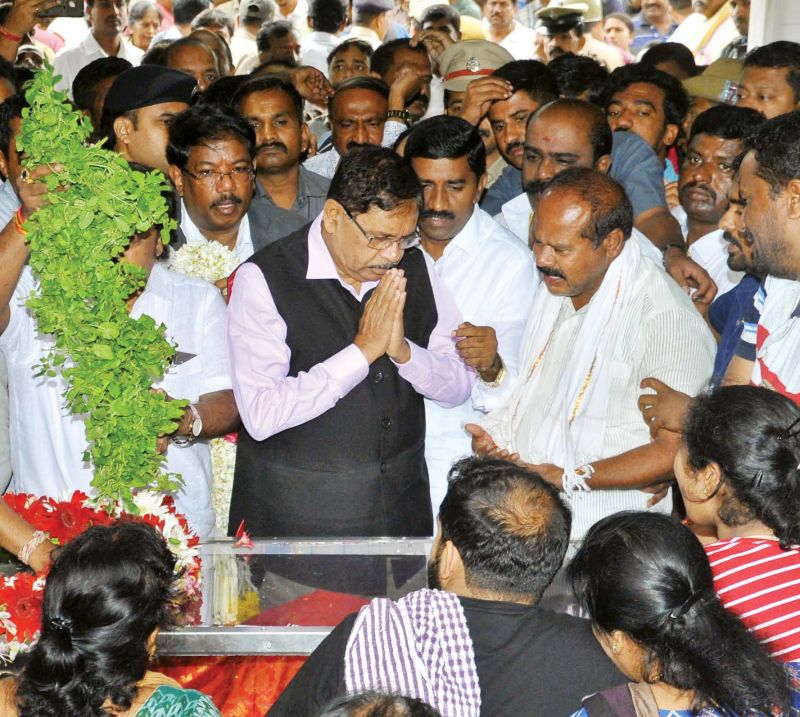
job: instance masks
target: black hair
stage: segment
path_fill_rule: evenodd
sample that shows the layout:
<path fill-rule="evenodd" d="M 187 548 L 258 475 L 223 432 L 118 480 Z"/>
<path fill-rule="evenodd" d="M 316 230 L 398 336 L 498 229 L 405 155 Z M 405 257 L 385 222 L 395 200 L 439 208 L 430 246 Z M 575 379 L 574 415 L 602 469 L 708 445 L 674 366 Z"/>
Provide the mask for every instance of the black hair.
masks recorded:
<path fill-rule="evenodd" d="M 354 46 L 366 56 L 368 61 L 370 62 L 373 54 L 373 47 L 361 39 L 347 39 L 334 48 L 328 55 L 326 61 L 326 62 L 329 67 L 337 55 L 349 49 Z"/>
<path fill-rule="evenodd" d="M 773 196 L 779 195 L 791 180 L 800 178 L 800 109 L 764 121 L 757 130 L 745 138 L 746 150 L 753 150 L 758 167 L 755 173 L 770 185 L 770 191 Z"/>
<path fill-rule="evenodd" d="M 342 157 L 331 181 L 327 198 L 337 202 L 353 215 L 363 214 L 374 206 L 384 211 L 391 211 L 403 202 L 414 201 L 420 209 L 422 205 L 422 191 L 421 184 L 407 161 L 389 148 L 368 146 L 353 148 Z"/>
<path fill-rule="evenodd" d="M 598 630 L 607 634 L 620 630 L 645 649 L 644 680 L 657 671 L 665 683 L 696 694 L 696 709 L 713 705 L 725 715 L 774 714 L 774 707 L 784 708 L 787 715 L 791 701 L 787 677 L 780 665 L 772 661 L 758 641 L 721 603 L 714 590 L 711 568 L 702 545 L 688 528 L 660 513 L 627 512 L 605 517 L 591 527 L 567 570 L 575 594 Z"/>
<path fill-rule="evenodd" d="M 313 29 L 317 31 L 335 34 L 346 19 L 346 6 L 339 0 L 310 0 L 308 16 L 310 18 Z"/>
<path fill-rule="evenodd" d="M 192 31 L 190 36 L 198 40 L 211 50 L 215 58 L 218 72 L 222 76 L 228 76 L 233 74 L 233 60 L 231 51 L 228 42 L 219 34 L 211 30 L 206 27 L 202 27 Z"/>
<path fill-rule="evenodd" d="M 633 36 L 635 30 L 633 22 L 631 18 L 628 14 L 621 12 L 613 12 L 605 15 L 603 22 L 604 24 L 606 19 L 613 19 L 618 20 L 624 24 L 625 24 L 632 36 Z"/>
<path fill-rule="evenodd" d="M 11 125 L 11 121 L 16 118 L 21 118 L 23 109 L 29 107 L 25 94 L 21 92 L 7 98 L 7 99 L 0 103 L 0 150 L 7 159 L 8 157 L 11 140 L 13 135 Z"/>
<path fill-rule="evenodd" d="M 464 565 L 466 583 L 472 588 L 483 590 L 515 600 L 522 599 L 538 601 L 562 565 L 568 546 L 571 527 L 571 513 L 559 496 L 558 491 L 537 474 L 508 461 L 474 456 L 458 460 L 448 474 L 448 488 L 439 510 L 441 525 L 441 545 L 450 540 L 458 551 Z"/>
<path fill-rule="evenodd" d="M 214 104 L 229 108 L 236 108 L 235 101 L 235 97 L 242 86 L 250 80 L 249 75 L 234 75 L 221 77 L 212 83 L 208 88 L 205 93 L 201 93 L 198 98 L 197 104 L 201 105 L 208 104 Z"/>
<path fill-rule="evenodd" d="M 163 14 L 159 6 L 151 0 L 137 0 L 131 7 L 128 13 L 129 24 L 142 19 L 147 12 L 154 11 L 158 14 L 159 18 L 163 18 Z M 104 59 L 117 59 L 115 58 L 101 58 Z"/>
<path fill-rule="evenodd" d="M 462 118 L 440 115 L 419 122 L 410 131 L 405 147 L 405 157 L 410 160 L 416 157 L 431 159 L 455 159 L 466 157 L 470 169 L 478 180 L 486 172 L 486 153 L 484 144 L 476 127 Z"/>
<path fill-rule="evenodd" d="M 233 106 L 238 110 L 246 96 L 255 92 L 277 91 L 286 94 L 291 101 L 298 124 L 304 124 L 303 100 L 293 84 L 289 79 L 279 75 L 268 75 L 251 79 L 240 86 L 233 98 Z"/>
<path fill-rule="evenodd" d="M 350 78 L 341 84 L 330 98 L 328 102 L 328 113 L 331 118 L 334 114 L 333 111 L 337 98 L 346 91 L 355 89 L 368 90 L 376 93 L 388 100 L 389 92 L 389 86 L 381 80 L 370 76 L 360 76 Z"/>
<path fill-rule="evenodd" d="M 598 106 L 577 98 L 561 98 L 542 106 L 528 118 L 528 127 L 538 117 L 546 111 L 557 109 L 565 110 L 573 114 L 576 118 L 582 116 L 589 124 L 588 138 L 592 148 L 593 160 L 595 164 L 602 156 L 611 155 L 613 142 L 613 135 L 604 113 Z"/>
<path fill-rule="evenodd" d="M 710 394 L 700 395 L 693 401 L 684 424 L 683 437 L 689 466 L 696 472 L 714 462 L 720 467 L 723 482 L 729 489 L 730 495 L 718 514 L 724 523 L 736 527 L 755 519 L 761 521 L 774 531 L 783 550 L 800 543 L 800 407 L 783 395 L 760 387 L 743 385 L 720 388 Z"/>
<path fill-rule="evenodd" d="M 599 103 L 605 83 L 610 75 L 606 67 L 590 57 L 566 53 L 553 58 L 548 64 L 548 68 L 555 75 L 559 90 L 559 94 L 563 97 L 579 97 L 584 93 L 588 93 L 587 98 L 591 103 Z"/>
<path fill-rule="evenodd" d="M 79 70 L 72 84 L 73 105 L 79 110 L 90 110 L 97 96 L 97 85 L 103 80 L 117 76 L 133 66 L 130 62 L 122 58 L 114 57 L 103 57 L 93 61 Z"/>
<path fill-rule="evenodd" d="M 441 717 L 441 713 L 435 708 L 416 698 L 368 691 L 361 693 L 339 697 L 333 700 L 318 713 L 317 717 Z"/>
<path fill-rule="evenodd" d="M 558 84 L 554 73 L 544 64 L 535 60 L 517 60 L 507 63 L 494 71 L 493 76 L 505 80 L 511 84 L 513 92 L 524 91 L 533 100 L 543 104 L 558 98 L 559 94 Z"/>
<path fill-rule="evenodd" d="M 155 529 L 141 522 L 121 521 L 113 525 L 91 527 L 59 550 L 48 576 L 43 599 L 41 635 L 17 681 L 16 700 L 20 717 L 59 717 L 65 715 L 108 717 L 102 705 L 106 699 L 122 710 L 129 709 L 136 695 L 136 683 L 144 677 L 149 661 L 147 640 L 156 628 L 168 628 L 173 623 L 170 605 L 175 596 L 175 559 L 163 538 Z"/>
<path fill-rule="evenodd" d="M 747 54 L 742 67 L 783 68 L 788 68 L 787 81 L 793 91 L 793 99 L 795 103 L 800 102 L 800 44 L 795 42 L 781 40 L 770 43 L 754 49 Z"/>
<path fill-rule="evenodd" d="M 253 128 L 238 112 L 228 108 L 212 105 L 203 105 L 190 108 L 175 116 L 169 127 L 169 136 L 166 155 L 169 163 L 185 170 L 191 149 L 211 140 L 226 139 L 232 137 L 241 141 L 246 146 L 251 159 L 253 156 L 256 140 Z"/>
<path fill-rule="evenodd" d="M 700 71 L 695 62 L 694 56 L 691 50 L 681 43 L 673 42 L 664 42 L 655 44 L 646 51 L 638 64 L 643 67 L 656 69 L 656 65 L 667 62 L 673 62 L 686 74 L 690 77 L 696 76 Z"/>
<path fill-rule="evenodd" d="M 387 74 L 394 65 L 396 53 L 400 50 L 407 50 L 416 53 L 429 59 L 427 51 L 422 43 L 412 46 L 410 38 L 399 38 L 384 43 L 374 51 L 371 60 L 370 69 L 385 79 Z"/>
<path fill-rule="evenodd" d="M 297 67 L 296 61 L 292 58 L 279 58 L 269 59 L 261 63 L 253 70 L 249 73 L 249 78 L 253 78 L 268 75 L 278 75 L 290 81 L 289 71 Z"/>
<path fill-rule="evenodd" d="M 430 22 L 435 22 L 441 20 L 446 20 L 457 33 L 461 31 L 461 17 L 456 9 L 448 4 L 438 4 L 429 7 L 425 10 L 419 23 L 420 27 L 424 27 L 425 23 Z"/>
<path fill-rule="evenodd" d="M 641 64 L 633 64 L 617 68 L 610 75 L 605 87 L 602 102 L 604 109 L 608 108 L 613 99 L 614 95 L 627 89 L 633 84 L 644 83 L 653 85 L 661 89 L 664 95 L 664 101 L 663 105 L 666 123 L 679 126 L 688 111 L 689 105 L 689 97 L 681 82 L 669 74 Z"/>
<path fill-rule="evenodd" d="M 750 108 L 725 105 L 716 105 L 704 111 L 696 117 L 692 126 L 689 142 L 698 134 L 705 134 L 725 140 L 743 140 L 759 128 L 764 121 L 764 117 L 758 112 Z"/>
<path fill-rule="evenodd" d="M 189 25 L 194 18 L 204 10 L 212 6 L 211 0 L 174 0 L 173 5 L 173 15 L 175 23 L 181 25 Z"/>
<path fill-rule="evenodd" d="M 377 17 L 389 11 L 385 10 L 374 9 L 371 7 L 367 8 L 362 6 L 357 6 L 353 3 L 352 10 L 352 20 L 354 25 L 367 26 Z"/>
<path fill-rule="evenodd" d="M 580 236 L 592 241 L 595 248 L 599 247 L 607 236 L 616 229 L 621 230 L 625 240 L 630 238 L 633 226 L 633 209 L 624 189 L 616 180 L 593 169 L 572 167 L 557 173 L 545 186 L 542 196 L 561 190 L 568 190 L 578 194 L 579 199 L 590 207 L 590 217 Z"/>
<path fill-rule="evenodd" d="M 197 15 L 191 22 L 191 29 L 194 30 L 216 26 L 224 27 L 232 37 L 235 28 L 233 18 L 227 13 L 214 7 L 209 7 Z"/>
<path fill-rule="evenodd" d="M 295 32 L 292 23 L 285 20 L 276 20 L 263 25 L 257 36 L 256 42 L 258 52 L 263 53 L 269 52 L 271 47 L 271 38 L 275 37 L 277 39 L 286 37 L 290 34 Z"/>

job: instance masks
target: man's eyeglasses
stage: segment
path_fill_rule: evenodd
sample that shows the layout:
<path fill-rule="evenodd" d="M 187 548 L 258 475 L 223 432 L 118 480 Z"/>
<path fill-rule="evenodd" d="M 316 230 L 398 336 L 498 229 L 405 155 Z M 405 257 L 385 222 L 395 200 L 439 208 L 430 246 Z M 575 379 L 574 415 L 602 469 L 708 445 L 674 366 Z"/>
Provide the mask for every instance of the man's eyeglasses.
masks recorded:
<path fill-rule="evenodd" d="M 233 182 L 238 184 L 248 181 L 252 178 L 254 171 L 252 167 L 248 166 L 242 166 L 234 168 L 228 172 L 206 169 L 193 173 L 184 168 L 182 171 L 195 181 L 210 187 L 216 186 L 226 177 L 230 176 Z"/>
<path fill-rule="evenodd" d="M 403 251 L 411 248 L 419 244 L 420 236 L 418 229 L 408 236 L 397 238 L 377 238 L 365 231 L 348 209 L 342 205 L 345 212 L 348 217 L 358 229 L 367 241 L 367 245 L 372 249 L 379 251 L 384 251 L 397 246 Z"/>

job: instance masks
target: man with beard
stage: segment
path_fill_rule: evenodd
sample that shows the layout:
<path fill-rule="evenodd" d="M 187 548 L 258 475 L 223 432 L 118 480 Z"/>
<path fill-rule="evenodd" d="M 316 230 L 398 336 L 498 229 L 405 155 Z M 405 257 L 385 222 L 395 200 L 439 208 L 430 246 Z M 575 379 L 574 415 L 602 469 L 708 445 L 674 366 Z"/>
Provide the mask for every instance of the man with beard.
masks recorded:
<path fill-rule="evenodd" d="M 475 717 L 480 714 L 502 717 L 569 714 L 585 695 L 626 680 L 603 653 L 588 621 L 544 609 L 536 605 L 561 565 L 568 546 L 572 516 L 556 490 L 535 474 L 506 461 L 469 457 L 455 464 L 450 473 L 447 492 L 439 511 L 438 529 L 428 566 L 429 589 L 416 591 L 395 602 L 381 597 L 345 619 L 315 650 L 272 708 L 268 717 L 317 714 L 321 706 L 335 696 L 365 689 L 394 692 L 425 699 L 446 714 Z"/>
<path fill-rule="evenodd" d="M 658 265 L 643 255 L 639 243 L 631 240 L 632 208 L 621 186 L 609 177 L 591 169 L 573 168 L 557 173 L 540 194 L 530 231 L 536 264 L 543 279 L 535 295 L 520 352 L 520 366 L 525 366 L 503 404 L 478 425 L 468 424 L 475 452 L 512 456 L 573 499 L 574 524 L 571 539 L 578 542 L 596 521 L 619 510 L 645 510 L 651 500 L 645 490 L 670 482 L 679 436 L 661 431 L 652 440 L 641 420 L 637 404 L 641 380 L 650 376 L 681 386 L 680 390 L 692 394 L 700 390 L 712 372 L 714 343 L 705 323 L 688 298 Z M 670 511 L 669 501 L 660 501 L 654 509 Z"/>
<path fill-rule="evenodd" d="M 251 80 L 239 89 L 234 99 L 234 105 L 254 129 L 256 138 L 255 159 L 256 173 L 255 194 L 252 207 L 263 220 L 257 239 L 260 248 L 300 228 L 315 218 L 322 210 L 330 183 L 328 179 L 312 172 L 300 165 L 300 157 L 308 148 L 308 128 L 303 119 L 303 100 L 291 83 L 279 76 L 267 76 Z"/>
<path fill-rule="evenodd" d="M 430 536 L 433 530 L 425 456 L 424 397 L 446 406 L 462 405 L 472 391 L 475 373 L 462 362 L 451 339 L 462 318 L 429 260 L 417 248 L 417 221 L 423 190 L 408 163 L 389 148 L 367 147 L 352 150 L 342 160 L 333 179 L 323 211 L 312 224 L 263 249 L 238 269 L 228 312 L 228 349 L 235 393 L 245 427 L 240 431 L 229 525 L 234 529 L 244 518 L 251 533 L 258 535 L 321 537 L 350 536 Z"/>
<path fill-rule="evenodd" d="M 72 84 L 79 70 L 94 60 L 104 57 L 117 57 L 127 60 L 134 66 L 138 65 L 144 53 L 125 40 L 122 35 L 127 23 L 127 0 L 87 0 L 86 9 L 91 30 L 80 44 L 73 47 L 63 49 L 55 56 L 53 64 L 56 75 L 61 75 L 56 88 L 71 93 Z"/>
<path fill-rule="evenodd" d="M 432 506 L 438 506 L 446 492 L 448 471 L 454 459 L 470 454 L 469 440 L 463 429 L 464 422 L 474 421 L 496 405 L 503 388 L 515 378 L 517 370 L 517 353 L 537 280 L 531 255 L 524 243 L 499 226 L 477 205 L 485 180 L 485 150 L 475 127 L 460 118 L 441 116 L 425 120 L 413 128 L 407 139 L 404 151 L 423 187 L 423 208 L 419 220 L 422 250 L 434 261 L 435 269 L 454 299 L 464 321 L 456 330 L 456 349 L 466 364 L 476 370 L 478 378 L 470 398 L 461 406 L 446 409 L 426 400 L 426 458 L 431 486 Z"/>
<path fill-rule="evenodd" d="M 406 118 L 405 105 L 407 90 L 419 80 L 415 72 L 408 72 L 395 82 L 391 89 L 382 81 L 373 77 L 355 77 L 342 83 L 336 90 L 328 104 L 332 143 L 329 149 L 306 160 L 303 165 L 307 169 L 327 178 L 333 177 L 341 158 L 354 148 L 368 146 L 392 146 L 397 138 L 407 127 L 407 122 L 389 118 L 389 110 L 396 117 Z"/>
<path fill-rule="evenodd" d="M 470 82 L 490 74 L 501 66 L 513 61 L 512 56 L 504 49 L 495 43 L 482 40 L 469 40 L 456 43 L 446 49 L 440 60 L 440 69 L 443 82 L 445 113 L 450 116 L 459 117 L 462 111 L 467 89 Z M 498 149 L 495 137 L 488 120 L 485 116 L 477 126 L 486 150 L 487 179 L 486 184 L 487 191 L 496 182 L 504 169 L 508 166 Z"/>
<path fill-rule="evenodd" d="M 249 211 L 253 194 L 253 163 L 255 138 L 252 126 L 234 111 L 214 105 L 192 107 L 179 115 L 170 123 L 167 153 L 169 175 L 181 199 L 178 235 L 174 245 L 177 250 L 184 244 L 204 244 L 209 241 L 218 242 L 234 253 L 238 261 L 244 261 L 264 245 L 262 238 L 267 232 L 267 219 L 255 211 Z M 221 280 L 218 285 L 223 295 L 227 294 L 226 280 Z"/>
<path fill-rule="evenodd" d="M 400 116 L 407 126 L 421 119 L 426 113 L 430 100 L 432 73 L 431 61 L 423 43 L 412 46 L 409 39 L 398 39 L 384 43 L 374 52 L 371 62 L 371 70 L 379 75 L 390 88 L 394 87 L 397 80 L 409 76 L 417 80 L 407 82 L 408 92 L 403 99 L 405 115 Z M 396 116 L 390 107 L 388 117 Z"/>
<path fill-rule="evenodd" d="M 690 257 L 707 271 L 717 285 L 720 294 L 726 293 L 738 283 L 742 276 L 740 272 L 731 271 L 728 265 L 727 245 L 719 224 L 728 207 L 728 196 L 734 176 L 737 162 L 744 149 L 743 138 L 761 124 L 763 118 L 754 110 L 738 107 L 716 106 L 700 114 L 693 124 L 688 146 L 680 171 L 678 185 L 680 204 L 672 213 L 681 224 Z"/>

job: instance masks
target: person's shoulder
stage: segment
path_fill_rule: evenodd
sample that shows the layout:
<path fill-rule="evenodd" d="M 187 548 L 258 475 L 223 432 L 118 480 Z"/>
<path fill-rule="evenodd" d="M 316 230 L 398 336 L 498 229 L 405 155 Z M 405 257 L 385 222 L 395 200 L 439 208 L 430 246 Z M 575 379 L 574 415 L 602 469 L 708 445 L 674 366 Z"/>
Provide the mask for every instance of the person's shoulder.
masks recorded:
<path fill-rule="evenodd" d="M 300 169 L 304 176 L 304 180 L 308 184 L 309 188 L 326 196 L 331 183 L 331 179 L 303 165 L 301 165 Z"/>
<path fill-rule="evenodd" d="M 507 228 L 502 226 L 490 215 L 480 208 L 476 208 L 478 215 L 477 227 L 482 244 L 491 255 L 493 261 L 505 261 L 509 259 L 527 262 L 531 260 L 531 251 L 522 240 Z"/>
<path fill-rule="evenodd" d="M 158 717 L 168 714 L 175 717 L 219 717 L 220 712 L 208 696 L 196 690 L 168 685 L 162 685 L 156 688 L 137 713 L 135 717 Z"/>

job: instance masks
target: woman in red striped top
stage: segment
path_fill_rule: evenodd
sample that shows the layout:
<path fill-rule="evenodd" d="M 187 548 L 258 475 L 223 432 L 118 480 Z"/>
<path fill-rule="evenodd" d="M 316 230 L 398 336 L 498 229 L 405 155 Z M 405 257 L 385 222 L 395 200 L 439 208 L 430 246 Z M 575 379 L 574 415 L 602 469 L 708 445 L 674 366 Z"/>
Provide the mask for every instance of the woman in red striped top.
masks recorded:
<path fill-rule="evenodd" d="M 714 578 L 715 589 L 726 608 L 738 615 L 747 627 L 756 634 L 774 659 L 784 663 L 800 661 L 800 482 L 800 407 L 780 394 L 755 386 L 730 386 L 697 398 L 690 409 L 684 428 L 683 445 L 675 460 L 675 471 L 689 518 L 695 525 L 714 530 L 719 540 L 706 547 Z"/>

